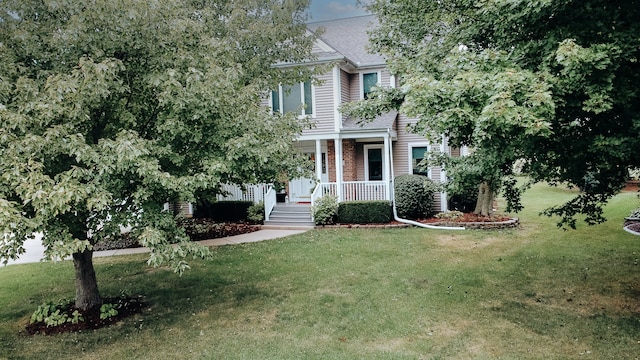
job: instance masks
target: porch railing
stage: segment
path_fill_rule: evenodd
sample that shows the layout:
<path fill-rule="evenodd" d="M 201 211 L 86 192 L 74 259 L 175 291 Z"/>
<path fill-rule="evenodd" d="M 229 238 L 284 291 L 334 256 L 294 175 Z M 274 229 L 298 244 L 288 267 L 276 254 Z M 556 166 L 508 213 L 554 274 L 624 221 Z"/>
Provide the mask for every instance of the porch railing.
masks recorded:
<path fill-rule="evenodd" d="M 221 187 L 224 192 L 225 193 L 217 195 L 217 201 L 251 201 L 254 203 L 258 203 L 265 200 L 264 197 L 270 185 L 268 184 L 249 185 L 245 185 L 244 188 L 240 186 L 232 184 L 225 184 Z"/>
<path fill-rule="evenodd" d="M 270 185 L 269 185 L 264 196 L 265 215 L 264 218 L 265 221 L 269 221 L 270 214 L 275 206 L 277 201 L 275 189 Z"/>
<path fill-rule="evenodd" d="M 351 182 L 342 182 L 341 195 L 342 199 L 338 199 L 341 201 L 355 201 L 378 200 L 389 200 L 388 187 L 388 183 L 383 181 L 351 181 Z M 334 182 L 332 183 L 321 183 L 317 185 L 312 195 L 312 205 L 318 199 L 327 194 L 338 196 L 338 184 Z"/>

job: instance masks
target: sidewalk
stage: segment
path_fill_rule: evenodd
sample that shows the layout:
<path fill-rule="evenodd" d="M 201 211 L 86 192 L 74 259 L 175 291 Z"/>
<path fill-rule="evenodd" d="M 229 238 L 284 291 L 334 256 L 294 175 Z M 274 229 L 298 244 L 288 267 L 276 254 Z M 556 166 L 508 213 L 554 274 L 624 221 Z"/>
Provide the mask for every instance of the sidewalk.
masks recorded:
<path fill-rule="evenodd" d="M 298 229 L 294 230 L 284 229 L 264 229 L 250 233 L 222 238 L 199 241 L 198 243 L 207 246 L 217 246 L 256 242 L 281 238 L 306 232 L 309 229 Z M 21 255 L 19 259 L 9 261 L 7 265 L 26 263 L 30 263 L 39 262 L 42 258 L 44 254 L 44 248 L 39 238 L 35 240 L 27 240 L 24 244 L 26 252 Z M 121 255 L 145 253 L 149 252 L 149 248 L 141 247 L 139 248 L 133 248 L 112 250 L 98 251 L 94 252 L 93 257 L 101 257 Z"/>

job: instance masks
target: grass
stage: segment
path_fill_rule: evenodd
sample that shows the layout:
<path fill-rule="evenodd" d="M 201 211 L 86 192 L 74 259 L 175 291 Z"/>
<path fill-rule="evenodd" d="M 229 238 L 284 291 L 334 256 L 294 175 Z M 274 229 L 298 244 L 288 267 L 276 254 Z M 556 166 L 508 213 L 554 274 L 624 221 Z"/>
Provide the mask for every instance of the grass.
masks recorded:
<path fill-rule="evenodd" d="M 103 296 L 117 295 L 121 290 L 144 295 L 150 305 L 143 314 L 111 327 L 88 332 L 48 336 L 25 336 L 23 329 L 36 306 L 45 301 L 74 297 L 73 270 L 71 262 L 15 265 L 0 268 L 0 358 L 21 359 L 59 358 L 90 359 L 300 359 L 469 359 L 584 359 L 635 359 L 640 353 L 640 238 L 622 231 L 622 218 L 639 203 L 634 193 L 623 193 L 611 201 L 606 210 L 609 223 L 567 231 L 556 228 L 554 220 L 536 215 L 545 207 L 571 197 L 571 191 L 537 185 L 526 195 L 520 230 L 451 232 L 420 229 L 343 229 L 319 230 L 284 239 L 217 248 L 213 260 L 192 262 L 193 269 L 180 278 L 168 271 L 146 267 L 144 255 L 94 259 Z"/>

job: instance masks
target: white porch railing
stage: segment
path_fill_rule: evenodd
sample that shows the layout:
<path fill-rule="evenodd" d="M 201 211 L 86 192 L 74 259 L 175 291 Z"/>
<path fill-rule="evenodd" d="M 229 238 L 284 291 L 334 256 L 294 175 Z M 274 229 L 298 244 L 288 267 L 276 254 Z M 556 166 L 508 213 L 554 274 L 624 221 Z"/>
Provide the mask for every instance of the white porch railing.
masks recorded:
<path fill-rule="evenodd" d="M 264 196 L 265 215 L 264 218 L 265 221 L 269 221 L 270 214 L 275 206 L 277 201 L 276 196 L 276 192 L 271 185 L 269 185 Z"/>
<path fill-rule="evenodd" d="M 341 192 L 342 198 L 338 201 L 356 201 L 379 200 L 389 200 L 388 183 L 383 181 L 352 181 L 348 182 L 343 182 Z M 335 183 L 321 183 L 317 185 L 312 195 L 312 206 L 316 200 L 327 194 L 338 196 L 338 184 L 334 182 Z"/>
<path fill-rule="evenodd" d="M 264 197 L 270 185 L 266 184 L 252 185 L 245 185 L 243 191 L 243 188 L 237 185 L 231 184 L 225 184 L 221 187 L 224 193 L 217 195 L 217 201 L 251 201 L 254 203 L 259 203 L 260 201 L 264 201 Z"/>

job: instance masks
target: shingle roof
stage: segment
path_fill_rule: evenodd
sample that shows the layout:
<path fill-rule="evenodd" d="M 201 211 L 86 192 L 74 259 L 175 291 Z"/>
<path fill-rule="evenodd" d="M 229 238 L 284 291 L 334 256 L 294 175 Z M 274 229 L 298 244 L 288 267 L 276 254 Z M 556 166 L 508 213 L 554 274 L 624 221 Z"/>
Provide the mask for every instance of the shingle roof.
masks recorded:
<path fill-rule="evenodd" d="M 308 28 L 313 31 L 323 27 L 324 32 L 320 37 L 321 40 L 352 62 L 357 67 L 362 67 L 374 65 L 381 65 L 385 63 L 384 59 L 381 55 L 369 53 L 368 49 L 369 41 L 368 31 L 375 27 L 378 23 L 377 18 L 373 15 L 316 22 L 307 24 Z M 323 56 L 327 56 L 327 53 L 322 53 Z M 322 57 L 318 54 L 318 58 Z"/>
<path fill-rule="evenodd" d="M 396 111 L 391 111 L 391 112 L 383 114 L 377 117 L 369 122 L 360 122 L 362 120 L 346 116 L 343 120 L 343 130 L 363 130 L 388 129 L 392 129 L 396 119 L 398 112 Z"/>

